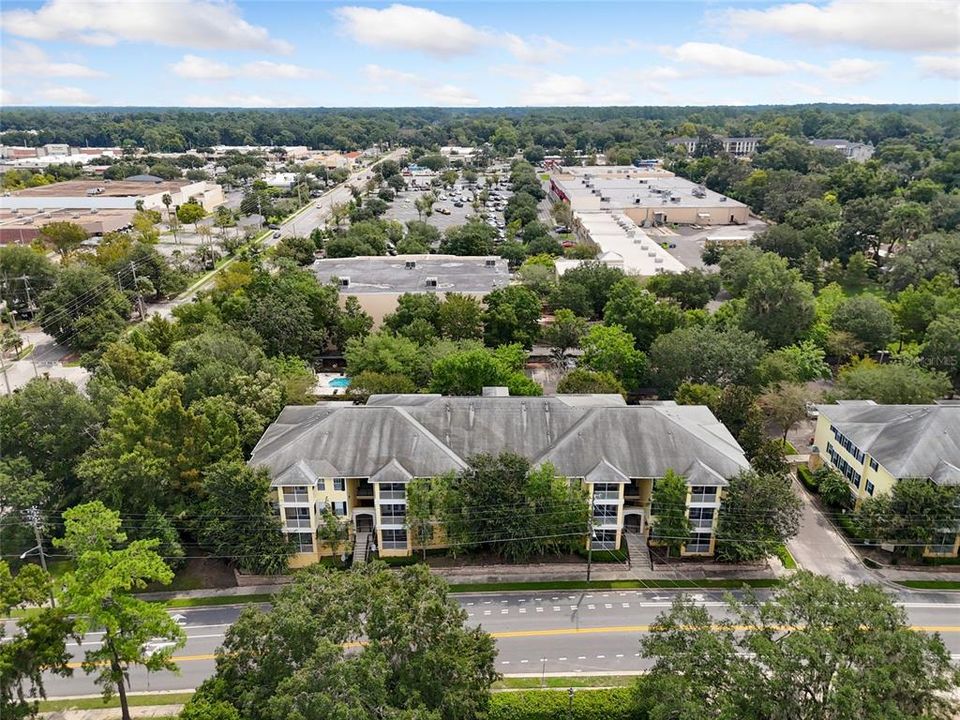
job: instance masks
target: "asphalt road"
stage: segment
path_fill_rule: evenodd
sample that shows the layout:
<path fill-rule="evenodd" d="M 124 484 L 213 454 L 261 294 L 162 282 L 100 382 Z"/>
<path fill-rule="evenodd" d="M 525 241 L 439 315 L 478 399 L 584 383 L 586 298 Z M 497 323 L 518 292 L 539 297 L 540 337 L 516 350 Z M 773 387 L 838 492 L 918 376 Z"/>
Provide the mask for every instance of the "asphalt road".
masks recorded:
<path fill-rule="evenodd" d="M 471 623 L 476 623 L 495 636 L 499 652 L 495 668 L 504 675 L 531 674 L 622 673 L 635 672 L 649 667 L 650 662 L 640 657 L 638 643 L 656 617 L 669 606 L 676 591 L 662 590 L 469 594 L 456 596 Z M 223 606 L 176 611 L 186 617 L 187 644 L 174 655 L 180 669 L 179 674 L 168 672 L 149 674 L 138 667 L 131 672 L 131 689 L 135 692 L 194 689 L 215 670 L 214 654 L 230 624 L 237 618 L 243 606 Z M 960 603 L 947 593 L 904 593 L 901 600 L 915 628 L 941 634 L 955 660 L 960 659 Z M 77 670 L 72 678 L 47 677 L 45 681 L 49 697 L 74 697 L 98 692 L 90 677 Z M 706 591 L 692 596 L 719 617 L 724 614 L 723 593 Z M 91 634 L 72 652 L 78 661 L 84 649 L 98 642 L 98 634 Z"/>

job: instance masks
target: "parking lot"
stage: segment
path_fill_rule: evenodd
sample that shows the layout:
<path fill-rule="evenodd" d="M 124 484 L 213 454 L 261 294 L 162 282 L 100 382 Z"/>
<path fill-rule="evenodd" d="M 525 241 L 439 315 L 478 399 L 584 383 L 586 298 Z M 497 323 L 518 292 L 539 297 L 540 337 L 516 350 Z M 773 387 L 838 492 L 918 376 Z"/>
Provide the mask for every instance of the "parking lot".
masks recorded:
<path fill-rule="evenodd" d="M 479 213 L 474 209 L 472 200 L 485 188 L 481 185 L 475 188 L 468 187 L 462 181 L 458 181 L 452 189 L 408 189 L 398 193 L 384 217 L 389 220 L 396 220 L 403 223 L 413 220 L 421 219 L 425 222 L 436 227 L 442 232 L 451 227 L 462 225 L 467 222 L 468 217 L 480 214 L 487 222 L 492 221 L 502 232 L 506 230 L 498 225 L 505 223 L 502 209 L 512 193 L 503 182 L 497 189 L 490 188 L 490 193 L 496 193 L 496 198 L 491 197 L 486 206 L 481 206 Z M 432 192 L 439 198 L 433 206 L 433 213 L 429 216 L 419 216 L 415 204 L 416 200 L 427 192 Z M 463 203 L 458 208 L 455 203 Z"/>

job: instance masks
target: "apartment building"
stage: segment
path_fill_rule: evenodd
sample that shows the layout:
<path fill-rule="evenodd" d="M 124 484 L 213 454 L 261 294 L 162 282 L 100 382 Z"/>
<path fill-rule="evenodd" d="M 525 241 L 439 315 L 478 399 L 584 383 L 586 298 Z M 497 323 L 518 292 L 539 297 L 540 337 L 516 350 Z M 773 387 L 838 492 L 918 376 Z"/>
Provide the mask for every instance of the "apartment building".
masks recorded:
<path fill-rule="evenodd" d="M 960 485 L 960 404 L 908 405 L 877 405 L 872 400 L 842 401 L 836 404 L 818 406 L 819 415 L 814 438 L 815 447 L 814 464 L 822 463 L 836 470 L 848 480 L 852 500 L 857 504 L 865 498 L 889 492 L 900 479 L 921 478 L 940 485 Z M 925 555 L 957 557 L 960 546 L 960 533 L 957 528 L 946 528 L 937 543 L 925 549 Z"/>
<path fill-rule="evenodd" d="M 550 462 L 560 474 L 583 484 L 592 500 L 594 549 L 619 549 L 625 532 L 647 534 L 651 519 L 651 497 L 655 482 L 671 469 L 685 477 L 689 487 L 688 512 L 696 531 L 682 552 L 687 555 L 711 555 L 714 550 L 717 518 L 727 480 L 749 466 L 736 440 L 706 407 L 657 402 L 627 406 L 620 395 L 561 395 L 545 397 L 509 397 L 505 388 L 486 388 L 483 397 L 445 397 L 437 395 L 373 395 L 365 405 L 338 403 L 286 407 L 264 434 L 251 455 L 250 464 L 270 470 L 276 505 L 286 532 L 296 539 L 298 551 L 290 564 L 300 568 L 336 551 L 317 537 L 318 524 L 328 508 L 349 527 L 351 535 L 371 532 L 382 556 L 407 556 L 415 549 L 406 525 L 406 485 L 415 478 L 428 478 L 465 469 L 473 455 L 513 452 L 526 458 L 535 466 Z M 442 533 L 430 547 L 442 547 Z"/>
<path fill-rule="evenodd" d="M 757 150 L 762 138 L 758 137 L 719 137 L 718 139 L 722 144 L 724 152 L 739 157 L 748 157 L 753 155 Z M 698 137 L 682 136 L 668 140 L 667 143 L 673 146 L 683 146 L 687 151 L 691 155 L 695 153 L 699 141 Z"/>
<path fill-rule="evenodd" d="M 816 147 L 835 150 L 841 153 L 849 160 L 857 162 L 865 162 L 871 158 L 875 149 L 873 145 L 842 139 L 816 139 L 810 140 L 810 144 Z"/>

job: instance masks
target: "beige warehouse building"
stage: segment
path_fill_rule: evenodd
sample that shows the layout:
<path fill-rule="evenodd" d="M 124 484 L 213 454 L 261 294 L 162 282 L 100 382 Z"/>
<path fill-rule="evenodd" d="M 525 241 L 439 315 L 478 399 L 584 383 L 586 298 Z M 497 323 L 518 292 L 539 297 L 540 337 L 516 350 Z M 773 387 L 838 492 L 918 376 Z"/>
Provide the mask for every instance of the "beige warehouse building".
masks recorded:
<path fill-rule="evenodd" d="M 551 177 L 551 195 L 554 200 L 569 202 L 574 211 L 585 213 L 608 211 L 621 213 L 641 227 L 671 224 L 696 225 L 717 225 L 746 224 L 750 209 L 744 204 L 658 168 L 617 167 L 599 167 L 565 168 Z"/>
<path fill-rule="evenodd" d="M 332 281 L 339 284 L 342 304 L 349 297 L 356 297 L 362 309 L 373 318 L 375 328 L 380 326 L 385 316 L 395 311 L 400 296 L 406 293 L 432 293 L 443 297 L 448 293 L 458 293 L 481 299 L 495 289 L 506 286 L 510 279 L 507 261 L 499 257 L 475 256 L 425 255 L 370 256 L 316 260 L 312 268 L 321 283 Z"/>

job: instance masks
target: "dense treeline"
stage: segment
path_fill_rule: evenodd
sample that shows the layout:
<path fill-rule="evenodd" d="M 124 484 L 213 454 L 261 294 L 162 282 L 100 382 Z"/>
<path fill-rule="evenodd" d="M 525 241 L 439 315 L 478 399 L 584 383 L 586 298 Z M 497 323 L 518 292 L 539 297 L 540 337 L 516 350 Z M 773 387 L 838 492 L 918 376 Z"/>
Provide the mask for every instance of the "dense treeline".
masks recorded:
<path fill-rule="evenodd" d="M 708 107 L 500 108 L 478 109 L 409 108 L 375 109 L 216 109 L 98 108 L 94 109 L 18 108 L 3 111 L 1 141 L 6 144 L 40 145 L 57 141 L 77 146 L 130 146 L 155 151 L 174 152 L 220 144 L 235 145 L 307 145 L 315 148 L 354 149 L 383 143 L 428 146 L 447 144 L 475 145 L 489 142 L 503 150 L 537 146 L 556 151 L 568 148 L 606 152 L 621 146 L 633 148 L 648 157 L 661 154 L 664 139 L 675 134 L 696 134 L 699 127 L 719 134 L 768 136 L 775 133 L 809 137 L 840 137 L 877 144 L 885 139 L 924 135 L 933 143 L 960 136 L 960 118 L 954 106 L 908 105 L 810 105 L 804 106 Z"/>

